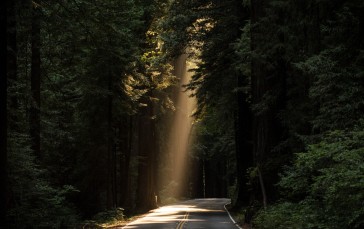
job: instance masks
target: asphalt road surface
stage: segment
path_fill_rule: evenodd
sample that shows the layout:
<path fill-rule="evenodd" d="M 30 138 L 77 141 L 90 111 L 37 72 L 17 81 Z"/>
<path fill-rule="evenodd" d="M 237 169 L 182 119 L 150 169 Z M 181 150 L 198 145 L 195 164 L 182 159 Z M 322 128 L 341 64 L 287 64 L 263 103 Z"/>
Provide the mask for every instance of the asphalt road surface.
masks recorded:
<path fill-rule="evenodd" d="M 205 228 L 208 229 L 239 229 L 230 218 L 229 214 L 225 211 L 224 205 L 230 203 L 230 199 L 214 198 L 209 199 L 197 199 L 185 201 L 180 203 L 159 208 L 146 215 L 146 216 L 135 221 L 122 228 L 127 229 L 199 229 Z"/>

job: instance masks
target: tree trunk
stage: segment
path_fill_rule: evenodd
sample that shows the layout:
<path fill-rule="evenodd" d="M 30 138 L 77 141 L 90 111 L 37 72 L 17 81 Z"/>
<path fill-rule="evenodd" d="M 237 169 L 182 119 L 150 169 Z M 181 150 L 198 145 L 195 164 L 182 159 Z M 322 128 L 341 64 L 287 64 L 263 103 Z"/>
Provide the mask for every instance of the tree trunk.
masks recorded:
<path fill-rule="evenodd" d="M 248 104 L 246 96 L 243 91 L 239 90 L 236 95 L 237 107 L 234 120 L 235 142 L 236 171 L 237 185 L 237 198 L 234 204 L 234 208 L 239 208 L 243 206 L 247 206 L 249 204 L 250 196 L 249 190 L 247 186 L 248 181 L 246 171 L 247 173 L 247 169 L 253 165 L 253 154 L 251 144 L 251 122 L 252 118 L 249 104 Z M 249 19 L 249 8 L 242 5 L 241 1 L 237 0 L 238 1 L 234 1 L 233 10 L 234 14 L 240 19 L 237 21 L 244 21 Z M 236 72 L 236 86 L 241 89 L 244 85 L 244 81 L 246 77 L 240 72 Z M 235 33 L 234 35 L 236 39 L 240 38 L 241 34 L 241 24 L 240 22 L 235 25 Z"/>
<path fill-rule="evenodd" d="M 30 112 L 30 134 L 32 142 L 32 147 L 31 147 L 37 157 L 42 158 L 40 146 L 40 96 L 41 74 L 40 44 L 40 10 L 39 6 L 34 3 L 33 2 L 32 17 L 31 45 L 32 56 L 31 54 L 31 92 L 32 98 Z"/>
<path fill-rule="evenodd" d="M 204 188 L 203 163 L 202 159 L 198 158 L 191 158 L 191 168 L 190 173 L 189 175 L 192 186 L 191 189 L 191 197 L 194 198 L 203 198 L 204 196 Z"/>
<path fill-rule="evenodd" d="M 113 174 L 112 178 L 113 182 L 112 181 L 113 189 L 113 208 L 116 208 L 117 206 L 118 195 L 117 182 L 117 151 L 115 143 L 113 141 L 112 153 L 113 151 Z"/>
<path fill-rule="evenodd" d="M 107 98 L 107 209 L 115 208 L 117 204 L 116 181 L 116 162 L 117 164 L 115 152 L 116 152 L 114 140 L 113 125 L 113 94 L 112 81 L 113 79 L 111 71 L 108 74 L 108 90 L 109 94 Z"/>
<path fill-rule="evenodd" d="M 264 182 L 262 173 L 261 172 L 260 166 L 258 163 L 257 168 L 258 174 L 260 186 L 261 186 L 262 196 L 262 200 L 264 209 L 268 208 L 267 207 L 267 201 L 266 190 Z"/>
<path fill-rule="evenodd" d="M 154 120 L 152 119 L 153 115 L 153 104 L 149 99 L 145 98 L 143 102 L 146 106 L 141 108 L 139 119 L 139 137 L 138 141 L 139 149 L 138 176 L 137 205 L 138 210 L 149 210 L 155 208 L 157 205 L 155 197 L 156 193 L 155 186 L 155 175 L 156 171 L 155 168 L 156 156 L 155 149 L 154 145 L 156 140 L 155 131 Z"/>
<path fill-rule="evenodd" d="M 107 103 L 107 165 L 107 208 L 111 210 L 112 204 L 112 139 L 111 127 L 112 111 L 112 96 L 108 94 Z M 110 94 L 110 90 L 111 86 L 111 75 L 109 72 L 108 77 L 108 88 Z"/>
<path fill-rule="evenodd" d="M 235 134 L 236 156 L 237 182 L 238 194 L 237 199 L 235 203 L 235 207 L 238 208 L 249 205 L 250 199 L 250 195 L 249 191 L 247 184 L 249 180 L 246 173 L 248 168 L 253 166 L 253 155 L 251 143 L 251 127 L 251 123 L 252 117 L 250 108 L 243 91 L 237 92 L 238 108 L 237 114 L 235 120 Z M 243 76 L 238 76 L 238 86 L 239 88 L 243 86 Z"/>
<path fill-rule="evenodd" d="M 255 162 L 258 173 L 257 179 L 260 187 L 254 187 L 260 190 L 263 205 L 266 207 L 267 202 L 276 200 L 278 196 L 275 185 L 279 178 L 278 174 L 281 168 L 277 166 L 271 165 L 267 166 L 267 162 L 278 156 L 277 154 L 282 152 L 273 151 L 277 144 L 285 139 L 285 130 L 278 115 L 286 107 L 287 93 L 286 84 L 287 76 L 286 61 L 284 56 L 285 50 L 282 50 L 274 55 L 274 69 L 267 67 L 269 60 L 265 56 L 268 49 L 271 50 L 266 44 L 282 44 L 283 47 L 285 43 L 285 33 L 277 33 L 276 36 L 269 39 L 265 36 L 266 29 L 275 23 L 279 26 L 285 23 L 283 14 L 274 21 L 270 22 L 267 17 L 265 8 L 270 4 L 270 0 L 253 0 L 251 6 L 252 6 L 251 19 L 251 49 L 253 53 L 251 66 L 252 98 L 253 104 L 260 108 L 255 112 L 253 124 L 253 149 Z M 272 30 L 270 33 L 275 34 Z"/>
<path fill-rule="evenodd" d="M 17 55 L 18 51 L 17 42 L 17 37 L 16 4 L 16 0 L 8 1 L 7 10 L 7 46 L 8 50 L 7 55 L 7 70 L 9 97 L 10 98 L 8 106 L 9 110 L 8 115 L 9 116 L 8 125 L 9 129 L 15 131 L 19 131 L 17 123 L 18 121 L 16 117 L 16 112 L 18 108 L 18 102 L 16 94 L 17 94 L 15 90 L 17 82 L 17 74 L 18 74 L 17 70 L 18 66 Z"/>
<path fill-rule="evenodd" d="M 0 68 L 0 123 L 0 182 L 1 186 L 0 191 L 0 227 L 7 228 L 6 220 L 7 210 L 7 203 L 8 197 L 7 193 L 8 189 L 7 168 L 7 77 L 8 79 L 7 71 L 11 71 L 10 66 L 14 66 L 9 62 L 12 62 L 11 57 L 17 55 L 11 55 L 13 51 L 15 51 L 14 47 L 9 47 L 10 53 L 7 51 L 8 45 L 14 44 L 13 37 L 11 35 L 11 31 L 16 31 L 15 24 L 11 23 L 11 18 L 15 18 L 14 1 L 8 0 L 6 2 L 2 2 L 0 16 L 2 25 L 6 25 L 4 31 L 7 36 L 7 41 L 3 40 L 3 36 L 1 36 L 1 57 L 7 58 L 6 61 L 2 60 Z M 16 45 L 16 39 L 15 41 L 15 47 Z"/>
<path fill-rule="evenodd" d="M 154 206 L 157 207 L 161 202 L 159 194 L 159 181 L 158 177 L 159 165 L 159 154 L 160 148 L 159 150 L 158 133 L 159 133 L 157 128 L 156 126 L 157 124 L 155 119 L 152 120 L 152 128 L 153 132 L 152 139 L 153 161 L 153 176 L 154 174 L 153 180 L 154 200 Z M 153 110 L 153 114 L 155 113 Z"/>
<path fill-rule="evenodd" d="M 265 68 L 263 61 L 259 55 L 259 46 L 264 40 L 262 42 L 263 30 L 262 25 L 260 20 L 264 17 L 264 9 L 266 2 L 265 0 L 251 0 L 251 48 L 252 52 L 256 52 L 252 58 L 251 69 L 252 95 L 253 104 L 257 104 L 261 102 L 265 93 L 267 92 L 266 77 L 268 73 Z M 267 110 L 261 111 L 257 114 L 254 115 L 253 128 L 253 149 L 255 162 L 256 166 L 260 166 L 262 162 L 267 155 L 268 150 L 269 134 L 269 127 L 268 123 L 269 115 Z M 263 169 L 259 168 L 259 181 L 262 197 L 262 201 L 264 205 L 267 199 L 267 195 L 264 182 L 262 170 Z"/>
<path fill-rule="evenodd" d="M 7 92 L 6 71 L 6 67 L 2 63 L 1 69 L 0 94 L 0 119 L 1 123 L 0 138 L 0 178 L 1 182 L 0 207 L 0 211 L 1 219 L 0 217 L 1 224 L 5 222 L 7 210 L 7 193 L 8 189 L 7 172 L 7 105 L 6 107 L 7 101 Z M 6 50 L 5 48 L 1 50 Z M 4 227 L 5 229 L 5 224 Z"/>
<path fill-rule="evenodd" d="M 128 208 L 129 200 L 131 198 L 130 193 L 130 178 L 129 176 L 130 162 L 132 146 L 133 122 L 132 116 L 125 116 L 125 125 L 122 123 L 120 123 L 120 137 L 119 135 L 120 140 L 119 144 L 120 152 L 120 188 L 120 192 L 119 205 Z M 125 129 L 127 131 L 121 131 Z"/>

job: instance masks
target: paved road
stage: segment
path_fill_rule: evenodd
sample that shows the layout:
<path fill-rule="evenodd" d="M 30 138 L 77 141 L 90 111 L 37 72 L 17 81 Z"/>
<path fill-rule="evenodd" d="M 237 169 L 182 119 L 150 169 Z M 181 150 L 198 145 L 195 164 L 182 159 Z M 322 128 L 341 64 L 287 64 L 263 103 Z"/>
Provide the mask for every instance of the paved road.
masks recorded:
<path fill-rule="evenodd" d="M 230 203 L 230 199 L 215 199 L 197 199 L 185 201 L 177 204 L 163 207 L 156 209 L 146 216 L 135 221 L 124 227 L 124 229 L 195 229 L 200 229 L 204 228 L 209 229 L 239 229 L 232 221 L 224 208 L 224 204 Z"/>

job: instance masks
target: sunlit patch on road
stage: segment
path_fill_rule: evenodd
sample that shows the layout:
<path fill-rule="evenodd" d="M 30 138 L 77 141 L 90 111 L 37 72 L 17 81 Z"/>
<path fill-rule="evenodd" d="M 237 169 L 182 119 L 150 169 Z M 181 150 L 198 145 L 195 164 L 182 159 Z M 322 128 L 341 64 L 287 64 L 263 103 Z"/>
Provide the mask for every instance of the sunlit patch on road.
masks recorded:
<path fill-rule="evenodd" d="M 183 202 L 178 204 L 162 207 L 152 211 L 144 217 L 124 227 L 126 229 L 136 228 L 149 229 L 154 229 L 169 228 L 174 229 L 191 228 L 214 228 L 225 229 L 237 228 L 232 222 L 224 209 L 224 205 L 231 201 L 228 199 L 196 199 Z"/>

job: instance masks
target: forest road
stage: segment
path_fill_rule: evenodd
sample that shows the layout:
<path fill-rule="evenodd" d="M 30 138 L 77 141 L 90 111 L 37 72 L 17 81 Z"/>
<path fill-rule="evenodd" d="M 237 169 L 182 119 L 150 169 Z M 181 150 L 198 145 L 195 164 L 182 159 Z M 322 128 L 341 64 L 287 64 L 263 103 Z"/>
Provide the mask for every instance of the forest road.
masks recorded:
<path fill-rule="evenodd" d="M 231 219 L 229 214 L 225 209 L 226 204 L 230 203 L 230 199 L 220 198 L 210 198 L 208 199 L 195 199 L 182 202 L 172 205 L 162 207 L 155 210 L 143 217 L 121 228 L 126 229 L 198 229 L 236 229 L 238 228 Z"/>

